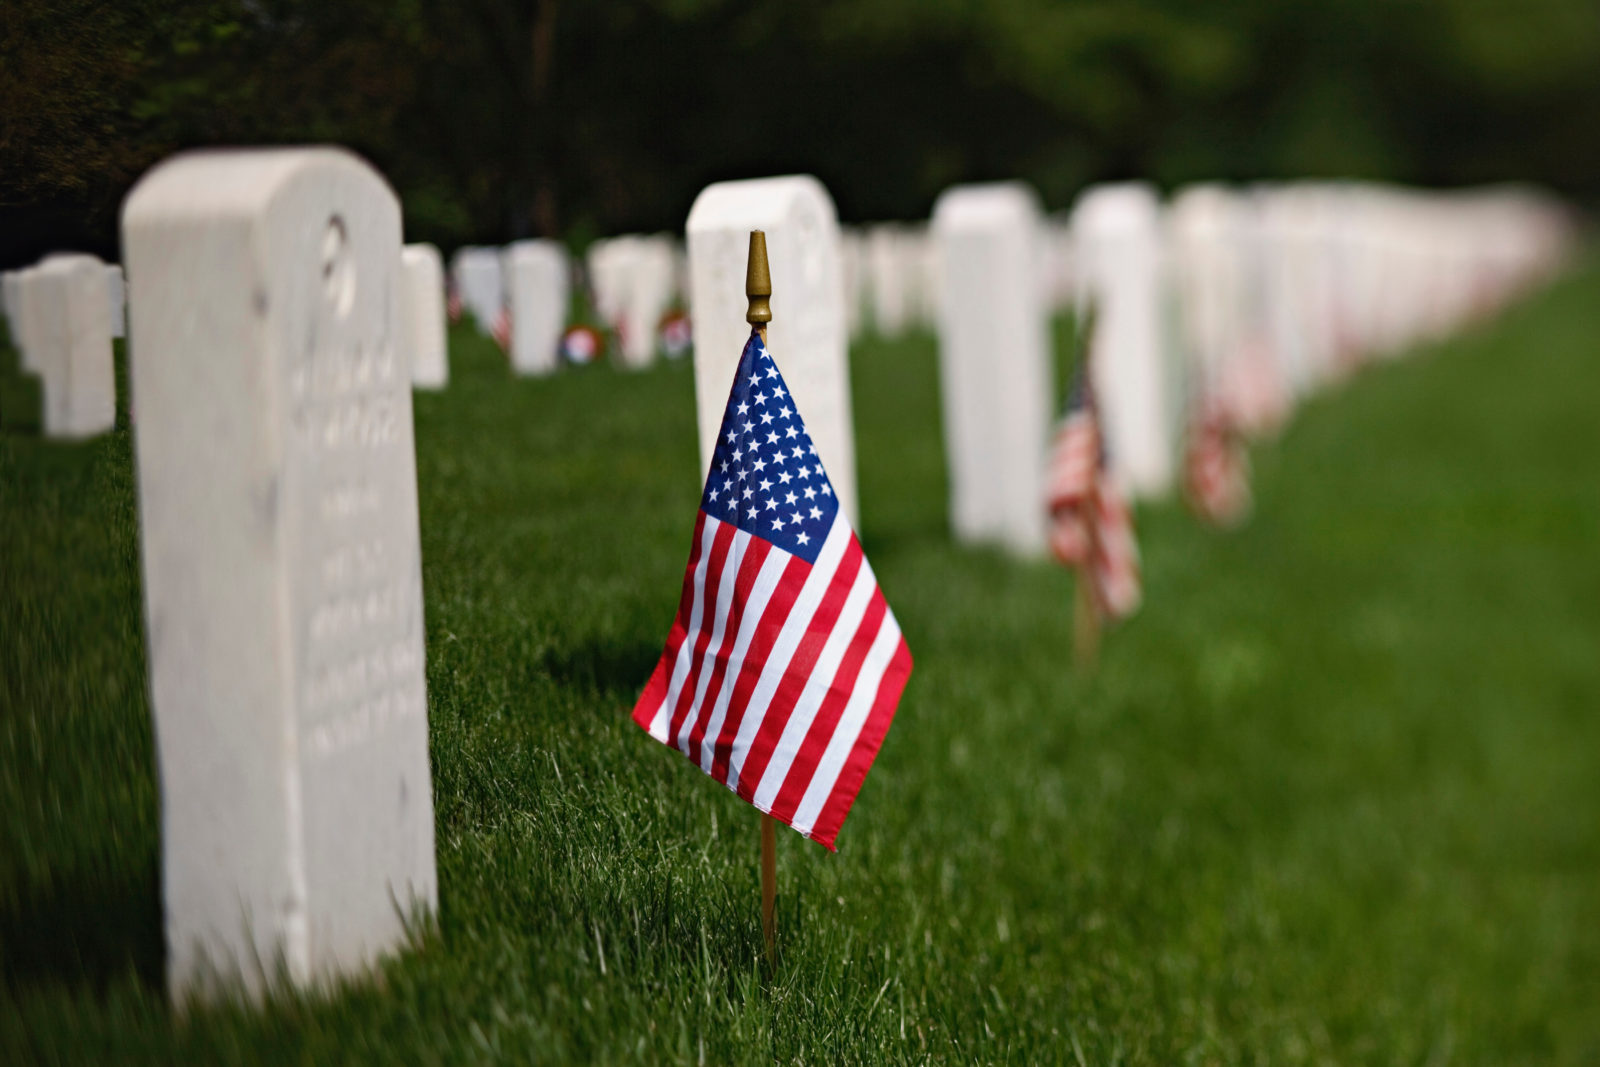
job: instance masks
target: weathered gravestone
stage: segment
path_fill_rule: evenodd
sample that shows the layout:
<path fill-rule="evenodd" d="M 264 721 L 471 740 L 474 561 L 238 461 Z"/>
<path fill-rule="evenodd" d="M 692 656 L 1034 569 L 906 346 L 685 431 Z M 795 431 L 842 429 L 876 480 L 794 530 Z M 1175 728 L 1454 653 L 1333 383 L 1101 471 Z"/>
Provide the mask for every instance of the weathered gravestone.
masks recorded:
<path fill-rule="evenodd" d="M 896 222 L 873 225 L 867 232 L 865 250 L 873 326 L 877 333 L 888 338 L 898 337 L 905 332 L 912 314 L 913 289 L 917 280 L 911 276 L 904 249 L 904 227 Z"/>
<path fill-rule="evenodd" d="M 449 377 L 448 349 L 442 262 L 438 249 L 430 243 L 407 244 L 402 248 L 400 287 L 403 349 L 406 354 L 413 387 L 425 389 L 441 389 L 447 386 Z"/>
<path fill-rule="evenodd" d="M 400 219 L 398 200 L 375 171 L 343 149 L 308 148 L 184 154 L 160 165 L 138 182 L 123 208 L 123 244 L 133 302 L 130 326 L 149 672 L 161 777 L 164 903 L 170 987 L 175 995 L 215 993 L 235 980 L 256 996 L 283 977 L 299 986 L 355 971 L 406 940 L 406 919 L 436 902 L 418 519 L 410 383 L 401 340 Z"/>
<path fill-rule="evenodd" d="M 749 333 L 744 285 L 750 230 L 765 230 L 773 291 L 769 344 L 798 405 L 848 518 L 860 530 L 839 233 L 836 210 L 824 186 L 812 176 L 788 176 L 711 184 L 698 195 L 687 220 L 698 415 L 702 466 L 709 465 L 735 368 Z"/>
<path fill-rule="evenodd" d="M 640 238 L 635 248 L 628 294 L 623 313 L 626 328 L 623 339 L 624 358 L 630 366 L 646 366 L 654 360 L 657 352 L 661 322 L 676 295 L 676 250 L 672 238 L 658 233 Z"/>
<path fill-rule="evenodd" d="M 940 369 L 952 526 L 959 541 L 997 543 L 1021 555 L 1041 552 L 1047 544 L 1043 495 L 1054 389 L 1044 291 L 1039 281 L 1042 229 L 1038 202 L 1030 188 L 1016 182 L 954 187 L 943 192 L 935 204 L 932 227 L 942 267 L 939 306 Z"/>
<path fill-rule="evenodd" d="M 664 235 L 624 235 L 595 242 L 588 251 L 587 265 L 597 310 L 602 319 L 618 331 L 623 364 L 636 369 L 648 366 L 656 357 L 660 322 L 672 302 L 676 288 L 676 251 L 672 239 Z"/>
<path fill-rule="evenodd" d="M 27 311 L 28 275 L 34 268 L 27 267 L 7 272 L 0 279 L 0 292 L 3 296 L 8 332 L 11 345 L 18 353 L 21 368 L 28 373 L 37 373 L 26 332 L 27 322 Z"/>
<path fill-rule="evenodd" d="M 570 270 L 568 254 L 563 244 L 550 240 L 529 240 L 512 243 L 504 250 L 502 262 L 511 327 L 510 361 L 516 374 L 541 375 L 553 372 L 558 365 L 560 339 L 566 324 L 570 297 Z"/>
<path fill-rule="evenodd" d="M 1208 395 L 1221 387 L 1229 361 L 1238 358 L 1243 350 L 1248 277 L 1245 267 L 1245 250 L 1238 198 L 1226 188 L 1215 185 L 1193 185 L 1180 190 L 1173 198 L 1165 216 L 1181 358 L 1188 364 L 1196 390 Z"/>
<path fill-rule="evenodd" d="M 504 288 L 499 249 L 482 247 L 463 247 L 457 251 L 451 262 L 451 277 L 463 305 L 472 316 L 479 331 L 486 336 L 491 335 L 497 319 L 504 307 Z"/>
<path fill-rule="evenodd" d="M 48 257 L 24 276 L 21 298 L 23 304 L 25 364 L 42 378 L 43 387 L 43 432 L 48 438 L 81 439 L 110 430 L 115 422 L 115 384 L 109 311 L 105 285 L 105 265 L 95 256 L 83 254 L 58 254 Z"/>
<path fill-rule="evenodd" d="M 1148 497 L 1163 495 L 1172 485 L 1176 461 L 1177 433 L 1183 410 L 1181 387 L 1167 361 L 1159 204 L 1152 189 L 1139 183 L 1097 186 L 1081 195 L 1072 212 L 1076 280 L 1095 312 L 1092 371 L 1113 475 L 1133 496 Z"/>

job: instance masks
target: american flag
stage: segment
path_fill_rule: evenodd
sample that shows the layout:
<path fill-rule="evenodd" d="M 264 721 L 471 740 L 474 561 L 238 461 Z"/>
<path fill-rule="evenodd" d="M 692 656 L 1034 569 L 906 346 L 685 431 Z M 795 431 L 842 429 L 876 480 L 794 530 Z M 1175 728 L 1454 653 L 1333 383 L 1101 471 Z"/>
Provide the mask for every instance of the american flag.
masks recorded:
<path fill-rule="evenodd" d="M 1092 584 L 1096 604 L 1105 616 L 1116 620 L 1130 615 L 1139 607 L 1142 597 L 1138 549 L 1131 512 L 1108 472 L 1107 456 L 1096 406 L 1086 370 L 1086 361 L 1081 358 L 1065 413 L 1056 433 L 1050 459 L 1047 494 L 1052 551 L 1062 563 L 1077 568 Z"/>
<path fill-rule="evenodd" d="M 448 317 L 451 324 L 460 322 L 463 312 L 463 302 L 457 285 L 452 281 L 447 286 L 447 300 L 446 304 Z"/>
<path fill-rule="evenodd" d="M 1224 403 L 1214 395 L 1202 403 L 1189 428 L 1185 469 L 1185 493 L 1191 507 L 1200 518 L 1217 525 L 1235 525 L 1248 515 L 1252 502 L 1249 459 L 1242 433 Z"/>
<path fill-rule="evenodd" d="M 912 666 L 910 654 L 774 361 L 755 331 L 741 355 L 697 516 L 679 607 L 662 656 L 633 713 L 635 722 L 752 804 L 830 849 L 886 733 Z"/>
<path fill-rule="evenodd" d="M 512 322 L 509 308 L 502 306 L 496 315 L 491 327 L 491 336 L 498 346 L 505 352 L 509 354 L 512 340 Z"/>

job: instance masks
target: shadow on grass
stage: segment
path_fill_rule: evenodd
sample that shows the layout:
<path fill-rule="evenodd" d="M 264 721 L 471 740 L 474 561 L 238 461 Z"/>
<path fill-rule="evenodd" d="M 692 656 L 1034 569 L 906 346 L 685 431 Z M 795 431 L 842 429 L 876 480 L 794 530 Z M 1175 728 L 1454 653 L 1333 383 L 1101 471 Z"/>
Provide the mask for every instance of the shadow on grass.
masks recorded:
<path fill-rule="evenodd" d="M 11 987 L 54 982 L 70 986 L 87 986 L 102 994 L 111 983 L 131 973 L 137 981 L 155 991 L 163 988 L 163 947 L 159 876 L 153 865 L 136 876 L 79 878 L 62 885 L 37 885 L 26 887 L 0 910 L 0 981 Z"/>
<path fill-rule="evenodd" d="M 638 693 L 646 683 L 661 653 L 661 643 L 634 642 L 630 643 L 590 639 L 569 648 L 552 649 L 545 654 L 540 666 L 549 677 L 562 686 L 576 686 L 603 693 Z"/>

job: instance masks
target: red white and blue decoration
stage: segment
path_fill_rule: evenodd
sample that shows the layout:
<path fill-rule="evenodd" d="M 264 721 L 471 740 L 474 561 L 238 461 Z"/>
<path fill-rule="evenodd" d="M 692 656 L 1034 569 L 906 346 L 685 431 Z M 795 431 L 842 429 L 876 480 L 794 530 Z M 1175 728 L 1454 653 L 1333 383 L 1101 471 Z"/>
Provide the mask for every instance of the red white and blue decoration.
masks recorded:
<path fill-rule="evenodd" d="M 632 714 L 636 723 L 762 811 L 831 849 L 889 727 L 913 664 L 907 646 L 838 500 L 782 375 L 757 332 L 753 331 L 740 359 L 699 508 L 681 598 L 665 650 Z"/>

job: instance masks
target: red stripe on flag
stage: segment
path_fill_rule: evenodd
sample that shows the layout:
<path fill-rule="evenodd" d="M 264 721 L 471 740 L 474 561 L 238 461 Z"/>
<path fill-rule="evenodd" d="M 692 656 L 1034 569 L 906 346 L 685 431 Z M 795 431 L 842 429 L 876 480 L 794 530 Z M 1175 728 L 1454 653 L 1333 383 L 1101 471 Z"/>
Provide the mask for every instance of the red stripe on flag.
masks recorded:
<path fill-rule="evenodd" d="M 701 762 L 701 748 L 711 715 L 726 679 L 731 654 L 743 621 L 743 614 L 762 566 L 773 546 L 763 538 L 750 537 L 735 582 L 731 613 L 726 624 L 722 642 L 717 651 L 714 663 L 714 669 L 688 739 L 687 757 L 697 765 Z"/>
<path fill-rule="evenodd" d="M 685 571 L 679 605 L 670 631 L 665 649 L 636 705 L 632 716 L 635 722 L 648 732 L 656 712 L 664 701 L 677 654 L 686 636 L 695 594 L 694 575 L 700 558 L 704 526 L 707 518 L 704 512 L 697 512 L 692 538 L 688 565 Z"/>
<path fill-rule="evenodd" d="M 792 822 L 795 812 L 835 731 L 844 708 L 856 684 L 862 664 L 887 612 L 886 602 L 875 588 L 861 621 L 853 636 L 814 719 L 793 760 L 770 813 L 787 824 Z"/>
<path fill-rule="evenodd" d="M 872 708 L 812 830 L 811 837 L 832 851 L 836 851 L 835 842 L 839 831 L 891 724 L 895 711 L 912 669 L 910 650 L 902 637 L 880 684 Z"/>
<path fill-rule="evenodd" d="M 688 714 L 698 682 L 705 651 L 711 640 L 717 613 L 716 609 L 719 587 L 726 560 L 737 531 L 733 525 L 719 522 L 714 537 L 702 583 L 703 588 L 699 631 L 693 635 L 688 672 L 678 692 L 669 721 L 668 744 L 677 737 Z"/>
<path fill-rule="evenodd" d="M 862 556 L 859 546 L 852 535 L 830 583 L 796 648 L 766 709 L 756 709 L 762 717 L 761 725 L 740 768 L 737 792 L 747 800 L 752 800 L 785 725 L 833 628 L 861 566 Z"/>
<path fill-rule="evenodd" d="M 785 622 L 813 567 L 800 557 L 791 557 L 766 607 L 734 683 L 726 718 L 715 742 L 711 777 L 726 785 L 733 746 L 750 699 L 773 647 L 782 631 Z"/>

